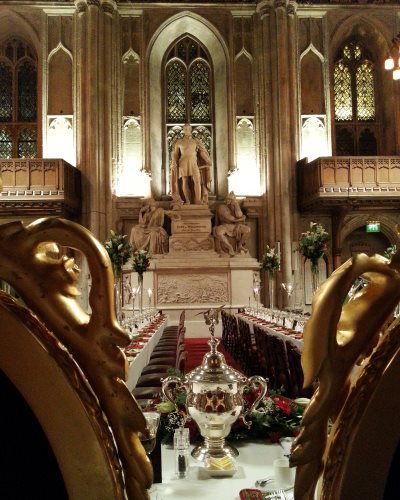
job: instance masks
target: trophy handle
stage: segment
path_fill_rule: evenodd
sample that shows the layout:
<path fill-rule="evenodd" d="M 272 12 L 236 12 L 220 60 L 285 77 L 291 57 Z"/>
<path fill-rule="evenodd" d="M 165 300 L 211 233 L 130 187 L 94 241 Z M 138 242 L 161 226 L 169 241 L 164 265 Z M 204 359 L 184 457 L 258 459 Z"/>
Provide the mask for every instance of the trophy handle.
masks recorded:
<path fill-rule="evenodd" d="M 182 381 L 179 377 L 175 376 L 169 376 L 164 379 L 160 380 L 162 381 L 162 392 L 165 397 L 174 405 L 176 411 L 178 411 L 178 408 L 176 403 L 176 399 L 172 391 L 172 387 L 174 389 L 179 389 L 184 387 L 184 385 Z"/>
<path fill-rule="evenodd" d="M 262 377 L 258 375 L 255 375 L 248 378 L 247 381 L 246 386 L 260 388 L 259 394 L 250 407 L 243 413 L 242 418 L 243 423 L 248 427 L 251 427 L 251 422 L 247 421 L 246 416 L 250 414 L 257 406 L 258 404 L 265 395 L 267 391 L 267 380 Z"/>

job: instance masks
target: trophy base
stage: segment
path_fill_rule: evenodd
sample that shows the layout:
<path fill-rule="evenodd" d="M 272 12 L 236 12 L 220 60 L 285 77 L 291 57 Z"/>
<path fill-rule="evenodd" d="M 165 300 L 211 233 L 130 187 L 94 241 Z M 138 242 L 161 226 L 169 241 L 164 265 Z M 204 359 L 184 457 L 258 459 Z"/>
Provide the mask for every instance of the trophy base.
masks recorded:
<path fill-rule="evenodd" d="M 235 459 L 239 455 L 239 451 L 233 446 L 225 443 L 222 447 L 210 449 L 206 442 L 202 444 L 197 446 L 192 450 L 191 455 L 193 458 L 199 461 L 204 462 L 207 458 L 212 457 L 220 458 L 225 456 L 229 456 Z"/>

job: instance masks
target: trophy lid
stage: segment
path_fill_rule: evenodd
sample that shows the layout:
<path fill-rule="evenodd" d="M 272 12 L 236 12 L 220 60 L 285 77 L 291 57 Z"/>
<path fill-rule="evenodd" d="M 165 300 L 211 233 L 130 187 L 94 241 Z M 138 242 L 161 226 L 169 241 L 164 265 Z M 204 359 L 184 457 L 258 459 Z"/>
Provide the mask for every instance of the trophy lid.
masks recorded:
<path fill-rule="evenodd" d="M 210 351 L 205 354 L 203 358 L 202 364 L 194 369 L 186 375 L 187 382 L 197 382 L 215 384 L 228 384 L 247 381 L 247 377 L 227 364 L 224 355 L 217 350 L 217 346 L 221 342 L 213 336 L 208 342 L 210 346 Z"/>

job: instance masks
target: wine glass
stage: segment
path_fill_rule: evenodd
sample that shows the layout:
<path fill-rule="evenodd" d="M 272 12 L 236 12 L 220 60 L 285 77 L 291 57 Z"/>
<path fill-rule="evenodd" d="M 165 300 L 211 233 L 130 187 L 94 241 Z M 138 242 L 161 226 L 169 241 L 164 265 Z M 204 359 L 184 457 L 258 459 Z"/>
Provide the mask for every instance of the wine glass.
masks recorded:
<path fill-rule="evenodd" d="M 279 439 L 279 443 L 282 449 L 283 449 L 283 453 L 285 458 L 289 458 L 291 453 L 291 450 L 294 439 L 293 437 L 283 437 Z"/>
<path fill-rule="evenodd" d="M 142 412 L 146 420 L 146 424 L 147 434 L 144 434 L 139 432 L 138 436 L 148 456 L 154 449 L 156 444 L 156 440 L 157 432 L 160 422 L 160 414 L 156 412 Z"/>
<path fill-rule="evenodd" d="M 293 283 L 287 282 L 288 283 L 283 283 L 281 284 L 282 288 L 286 293 L 288 298 L 288 304 L 289 310 L 291 307 L 291 300 L 295 290 L 295 286 Z"/>

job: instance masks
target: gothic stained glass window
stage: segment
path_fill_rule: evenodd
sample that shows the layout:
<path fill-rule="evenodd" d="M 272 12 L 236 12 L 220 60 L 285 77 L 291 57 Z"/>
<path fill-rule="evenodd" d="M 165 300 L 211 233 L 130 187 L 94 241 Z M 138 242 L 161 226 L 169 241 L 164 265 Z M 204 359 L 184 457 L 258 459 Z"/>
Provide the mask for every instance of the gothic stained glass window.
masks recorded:
<path fill-rule="evenodd" d="M 369 121 L 375 119 L 374 85 L 373 65 L 370 61 L 365 61 L 356 69 L 356 83 L 357 105 L 357 117 L 359 121 Z"/>
<path fill-rule="evenodd" d="M 201 139 L 212 157 L 213 151 L 213 116 L 212 69 L 209 56 L 205 48 L 196 40 L 187 35 L 177 41 L 167 50 L 164 63 L 165 135 L 165 177 L 164 181 L 166 194 L 169 190 L 169 170 L 170 156 L 173 145 L 177 138 L 183 135 L 183 125 L 190 122 L 193 126 L 192 135 Z"/>
<path fill-rule="evenodd" d="M 191 123 L 211 123 L 211 101 L 210 97 L 211 79 L 211 73 L 207 55 L 205 51 L 198 42 L 187 36 L 174 45 L 168 52 L 166 63 L 165 79 L 166 107 L 166 122 L 171 124 L 188 122 Z"/>
<path fill-rule="evenodd" d="M 181 61 L 174 59 L 168 64 L 167 69 L 167 121 L 170 123 L 180 123 L 185 121 L 186 115 L 186 70 L 184 65 Z"/>
<path fill-rule="evenodd" d="M 7 132 L 6 130 L 0 130 L 0 159 L 7 159 L 11 158 L 12 152 L 12 142 L 11 137 Z"/>
<path fill-rule="evenodd" d="M 191 121 L 194 123 L 204 123 L 210 121 L 209 83 L 209 67 L 203 60 L 197 60 L 191 65 L 190 72 L 191 102 Z"/>
<path fill-rule="evenodd" d="M 334 110 L 336 126 L 336 155 L 377 154 L 377 140 L 372 130 L 368 129 L 370 133 L 361 137 L 362 133 L 366 130 L 363 124 L 367 122 L 376 127 L 375 86 L 374 65 L 367 49 L 360 43 L 354 40 L 346 43 L 339 52 L 334 67 L 333 77 L 334 95 Z M 340 123 L 347 123 L 348 127 L 344 129 L 338 129 Z M 369 148 L 365 145 L 369 137 L 373 141 Z"/>
<path fill-rule="evenodd" d="M 36 155 L 36 131 L 32 129 L 24 128 L 20 134 L 18 140 L 18 158 L 34 158 Z"/>
<path fill-rule="evenodd" d="M 1 149 L 0 153 L 1 157 L 20 157 L 29 158 L 34 157 L 37 153 L 37 63 L 35 54 L 31 47 L 22 40 L 13 37 L 0 44 L 0 118 L 1 128 L 0 145 Z"/>
<path fill-rule="evenodd" d="M 34 122 L 36 118 L 36 69 L 30 62 L 26 61 L 18 68 L 18 121 L 25 122 Z"/>
<path fill-rule="evenodd" d="M 338 121 L 344 121 L 351 120 L 353 116 L 352 103 L 351 74 L 347 66 L 340 61 L 339 63 L 335 65 L 334 74 L 334 89 L 335 111 L 335 119 Z"/>
<path fill-rule="evenodd" d="M 0 62 L 0 122 L 8 122 L 12 120 L 12 89 L 13 85 L 12 78 L 12 71 L 11 67 L 3 62 Z"/>

